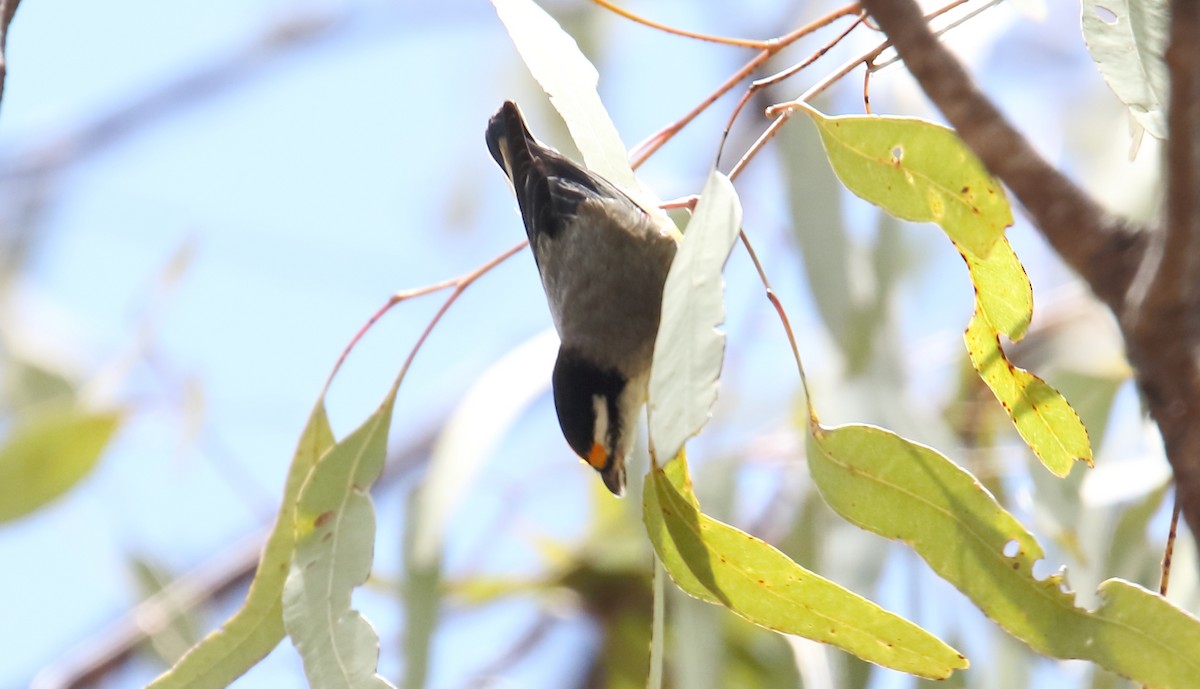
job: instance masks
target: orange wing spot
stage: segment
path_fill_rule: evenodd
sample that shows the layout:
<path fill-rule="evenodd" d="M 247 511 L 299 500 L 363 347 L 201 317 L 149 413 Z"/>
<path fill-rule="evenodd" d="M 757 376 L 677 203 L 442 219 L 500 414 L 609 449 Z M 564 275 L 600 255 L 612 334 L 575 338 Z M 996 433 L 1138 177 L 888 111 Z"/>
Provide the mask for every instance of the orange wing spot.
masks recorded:
<path fill-rule="evenodd" d="M 598 470 L 602 470 L 606 468 L 608 464 L 608 454 L 604 446 L 599 443 L 594 443 L 586 459 L 590 466 Z"/>

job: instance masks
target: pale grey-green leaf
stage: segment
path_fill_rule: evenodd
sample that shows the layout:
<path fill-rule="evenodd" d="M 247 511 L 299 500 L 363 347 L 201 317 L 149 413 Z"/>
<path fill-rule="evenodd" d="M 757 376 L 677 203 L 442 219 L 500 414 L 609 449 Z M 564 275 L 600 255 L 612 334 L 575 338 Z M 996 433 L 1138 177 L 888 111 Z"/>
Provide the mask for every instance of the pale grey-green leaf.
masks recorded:
<path fill-rule="evenodd" d="M 295 514 L 295 550 L 282 596 L 284 625 L 302 659 L 309 685 L 315 689 L 385 689 L 392 686 L 376 673 L 380 641 L 368 622 L 352 606 L 352 591 L 367 580 L 373 558 L 375 527 L 374 509 L 367 491 L 381 473 L 386 453 L 388 432 L 395 395 L 394 387 L 378 410 L 346 438 L 332 447 L 317 463 L 301 490 Z"/>
<path fill-rule="evenodd" d="M 666 461 L 676 456 L 686 440 L 699 432 L 710 416 L 717 396 L 718 381 L 723 361 L 725 338 L 719 327 L 724 321 L 724 285 L 722 270 L 740 230 L 741 206 L 731 182 L 721 173 L 714 171 L 710 176 L 673 262 L 665 284 L 659 333 L 655 345 L 650 381 L 649 425 L 652 444 L 660 461 Z"/>
<path fill-rule="evenodd" d="M 580 50 L 575 40 L 548 14 L 532 0 L 492 0 L 495 9 L 527 67 L 562 116 L 589 169 L 627 190 L 635 190 L 639 187 L 628 162 L 625 146 L 601 102 L 596 90 L 599 76 L 595 68 Z"/>
<path fill-rule="evenodd" d="M 1165 50 L 1168 22 L 1167 0 L 1082 0 L 1081 23 L 1086 44 L 1104 79 L 1120 100 L 1128 106 L 1131 114 L 1145 130 L 1158 139 L 1165 139 L 1167 134 L 1165 110 L 1169 95 L 1169 83 L 1163 55 Z"/>

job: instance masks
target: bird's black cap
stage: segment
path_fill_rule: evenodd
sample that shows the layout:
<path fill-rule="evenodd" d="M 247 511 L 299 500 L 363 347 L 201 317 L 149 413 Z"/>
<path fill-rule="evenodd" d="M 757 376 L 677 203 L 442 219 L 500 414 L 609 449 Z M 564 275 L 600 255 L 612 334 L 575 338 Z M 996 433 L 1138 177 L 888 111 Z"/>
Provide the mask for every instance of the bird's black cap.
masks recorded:
<path fill-rule="evenodd" d="M 617 370 L 601 368 L 570 348 L 560 348 L 552 379 L 553 394 L 559 422 L 565 438 L 573 451 L 599 472 L 610 491 L 617 495 L 624 494 L 624 457 L 619 456 L 623 434 L 632 429 L 624 429 L 618 402 L 628 382 Z M 602 438 L 597 438 L 597 424 L 604 424 Z"/>

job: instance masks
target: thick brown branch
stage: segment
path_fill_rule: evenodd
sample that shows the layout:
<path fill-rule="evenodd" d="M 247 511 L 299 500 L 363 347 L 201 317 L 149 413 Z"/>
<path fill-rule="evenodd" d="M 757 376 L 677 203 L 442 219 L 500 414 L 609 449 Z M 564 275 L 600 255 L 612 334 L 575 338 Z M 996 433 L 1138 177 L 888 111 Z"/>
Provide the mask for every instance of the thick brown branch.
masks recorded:
<path fill-rule="evenodd" d="M 1174 0 L 1171 36 L 1167 56 L 1172 88 L 1167 152 L 1167 226 L 1163 232 L 1146 232 L 1103 211 L 1098 204 L 1040 156 L 973 83 L 958 60 L 934 37 L 913 0 L 863 0 L 862 4 L 891 41 L 920 86 L 992 173 L 1005 183 L 1061 258 L 1082 276 L 1096 295 L 1116 313 L 1140 387 L 1160 429 L 1175 476 L 1181 506 L 1194 535 L 1200 536 L 1200 283 L 1200 118 L 1200 9 L 1192 0 Z"/>
<path fill-rule="evenodd" d="M 2 100 L 7 67 L 6 44 L 8 29 L 19 4 L 20 0 L 0 0 L 0 98 Z"/>
<path fill-rule="evenodd" d="M 1139 382 L 1151 412 L 1159 426 L 1177 483 L 1177 498 L 1194 536 L 1200 539 L 1200 8 L 1195 1 L 1172 1 L 1172 19 L 1169 43 L 1165 57 L 1170 75 L 1171 95 L 1168 108 L 1169 144 L 1165 147 L 1167 188 L 1165 227 L 1156 235 L 1139 280 L 1146 285 L 1135 292 L 1121 321 L 1131 361 L 1137 370 Z"/>

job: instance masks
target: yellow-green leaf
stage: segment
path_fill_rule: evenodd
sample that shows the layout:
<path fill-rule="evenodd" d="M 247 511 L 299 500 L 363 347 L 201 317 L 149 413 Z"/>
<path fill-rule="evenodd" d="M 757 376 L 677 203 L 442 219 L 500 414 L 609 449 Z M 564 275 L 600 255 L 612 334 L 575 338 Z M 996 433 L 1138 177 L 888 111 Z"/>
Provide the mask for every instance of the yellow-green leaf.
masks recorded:
<path fill-rule="evenodd" d="M 1021 437 L 1047 468 L 1058 477 L 1066 476 L 1077 460 L 1093 466 L 1092 452 L 1086 428 L 1075 411 L 1060 393 L 1037 376 L 1009 362 L 1001 348 L 997 333 L 978 307 L 964 335 L 970 359 L 982 379 L 1006 410 Z"/>
<path fill-rule="evenodd" d="M 843 184 L 854 193 L 897 217 L 912 221 L 937 223 L 958 244 L 976 256 L 986 256 L 1014 219 L 1002 186 L 989 175 L 983 165 L 950 128 L 916 118 L 869 116 L 848 116 L 828 117 L 805 105 L 804 110 L 816 124 L 832 167 Z"/>
<path fill-rule="evenodd" d="M 975 290 L 977 309 L 981 310 L 993 328 L 1015 342 L 1023 338 L 1032 318 L 1033 304 L 1032 288 L 1026 272 L 1007 239 L 1002 237 L 994 245 L 987 257 L 981 258 L 959 249 L 967 264 Z"/>
<path fill-rule="evenodd" d="M 93 469 L 120 422 L 121 413 L 116 411 L 90 412 L 74 406 L 53 407 L 17 421 L 0 446 L 0 523 L 26 515 L 67 492 Z"/>
<path fill-rule="evenodd" d="M 270 652 L 285 637 L 281 596 L 294 549 L 293 529 L 297 501 L 304 482 L 318 459 L 335 443 L 322 399 L 315 406 L 301 436 L 287 476 L 284 494 L 277 516 L 246 598 L 241 607 L 217 630 L 209 634 L 183 656 L 178 663 L 151 683 L 147 689 L 218 689 L 227 686 Z"/>
<path fill-rule="evenodd" d="M 944 678 L 969 664 L 961 654 L 924 630 L 873 603 L 801 567 L 777 549 L 763 541 L 701 513 L 690 488 L 685 461 L 682 454 L 663 469 L 653 468 L 645 484 L 643 496 L 645 523 L 658 557 L 678 586 L 692 596 L 724 607 L 760 626 L 834 645 L 867 661 L 923 677 Z"/>
<path fill-rule="evenodd" d="M 844 518 L 867 530 L 908 544 L 941 576 L 962 591 L 993 621 L 1040 653 L 1057 658 L 1081 658 L 1152 687 L 1193 688 L 1200 673 L 1200 621 L 1160 597 L 1122 580 L 1108 580 L 1098 588 L 1103 603 L 1094 613 L 1077 607 L 1061 573 L 1038 580 L 1033 574 L 1033 565 L 1045 556 L 1037 540 L 969 474 L 932 449 L 873 426 L 846 426 L 835 428 L 814 427 L 807 454 L 810 470 L 825 500 Z"/>

